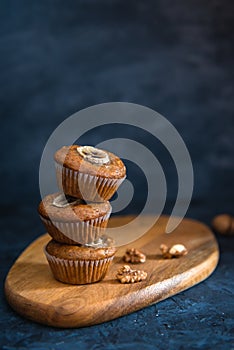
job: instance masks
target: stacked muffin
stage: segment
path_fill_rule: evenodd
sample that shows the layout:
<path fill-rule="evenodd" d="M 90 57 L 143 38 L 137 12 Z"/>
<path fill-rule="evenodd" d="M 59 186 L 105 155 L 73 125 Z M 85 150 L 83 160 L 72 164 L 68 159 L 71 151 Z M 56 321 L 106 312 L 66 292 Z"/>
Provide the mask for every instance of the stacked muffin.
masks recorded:
<path fill-rule="evenodd" d="M 55 153 L 55 161 L 57 182 L 60 192 L 46 196 L 40 204 L 38 210 L 41 218 L 48 232 L 53 239 L 49 242 L 45 248 L 45 254 L 54 276 L 56 279 L 65 283 L 76 284 L 83 284 L 96 282 L 104 278 L 107 271 L 116 251 L 113 241 L 105 235 L 105 231 L 112 209 L 108 200 L 112 197 L 126 176 L 126 169 L 121 159 L 112 153 L 89 146 L 81 146 L 74 145 L 70 146 L 64 146 Z"/>

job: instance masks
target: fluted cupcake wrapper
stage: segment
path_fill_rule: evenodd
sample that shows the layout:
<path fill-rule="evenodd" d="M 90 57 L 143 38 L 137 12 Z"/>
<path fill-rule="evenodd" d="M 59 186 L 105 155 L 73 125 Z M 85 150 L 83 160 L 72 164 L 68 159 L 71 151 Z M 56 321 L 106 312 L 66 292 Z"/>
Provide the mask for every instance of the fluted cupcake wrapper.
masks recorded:
<path fill-rule="evenodd" d="M 114 194 L 117 190 L 120 185 L 124 180 L 126 176 L 120 179 L 110 179 L 99 176 L 95 176 L 83 173 L 66 168 L 55 162 L 57 183 L 59 188 L 63 192 L 68 195 L 86 200 L 86 201 L 101 202 L 109 200 Z"/>
<path fill-rule="evenodd" d="M 89 244 L 96 240 L 103 235 L 108 222 L 111 212 L 110 210 L 106 215 L 93 219 L 87 221 L 67 222 L 61 222 L 53 220 L 47 219 L 41 216 L 40 217 L 46 228 L 51 237 L 58 242 L 66 244 L 83 244 L 81 245 Z"/>
<path fill-rule="evenodd" d="M 71 260 L 58 258 L 51 255 L 44 249 L 45 254 L 49 264 L 52 272 L 55 278 L 56 279 L 62 282 L 70 284 L 84 284 L 93 283 L 102 280 L 105 276 L 113 259 L 114 256 L 98 260 Z"/>

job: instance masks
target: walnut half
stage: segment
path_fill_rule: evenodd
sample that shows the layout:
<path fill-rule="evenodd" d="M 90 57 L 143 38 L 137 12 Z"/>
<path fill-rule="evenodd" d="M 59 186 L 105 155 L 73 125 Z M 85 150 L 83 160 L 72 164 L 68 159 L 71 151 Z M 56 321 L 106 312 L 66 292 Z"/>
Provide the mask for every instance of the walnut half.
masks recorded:
<path fill-rule="evenodd" d="M 212 225 L 215 230 L 216 231 L 221 234 L 226 235 L 234 235 L 234 216 L 233 216 L 226 214 L 221 214 L 217 216 L 212 220 Z"/>
<path fill-rule="evenodd" d="M 129 248 L 131 249 L 127 249 L 123 258 L 124 261 L 128 263 L 144 263 L 146 260 L 146 256 L 138 250 L 134 248 Z"/>
<path fill-rule="evenodd" d="M 142 281 L 146 279 L 147 278 L 147 274 L 145 271 L 139 270 L 134 270 L 130 268 L 131 267 L 127 265 L 123 265 L 119 270 L 116 276 L 117 279 L 122 283 L 133 283 Z"/>
<path fill-rule="evenodd" d="M 171 247 L 166 246 L 165 244 L 161 244 L 160 247 L 160 249 L 164 258 L 169 258 L 167 259 L 174 258 L 178 258 L 178 257 L 186 255 L 188 252 L 185 246 L 181 244 L 176 244 Z"/>

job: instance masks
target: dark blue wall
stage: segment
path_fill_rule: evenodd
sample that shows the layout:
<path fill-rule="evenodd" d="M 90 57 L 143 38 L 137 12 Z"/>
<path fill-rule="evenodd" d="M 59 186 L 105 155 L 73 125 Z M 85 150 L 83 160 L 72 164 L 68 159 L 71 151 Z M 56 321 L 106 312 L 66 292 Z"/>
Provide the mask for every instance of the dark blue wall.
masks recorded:
<path fill-rule="evenodd" d="M 234 131 L 233 38 L 233 14 L 231 2 L 185 1 L 101 1 L 1 1 L 1 85 L 0 98 L 2 140 L 1 183 L 11 184 L 3 187 L 4 203 L 11 206 L 13 197 L 15 202 L 35 206 L 40 198 L 38 187 L 38 170 L 41 153 L 47 139 L 56 126 L 71 114 L 81 109 L 94 104 L 112 101 L 127 101 L 145 105 L 158 111 L 172 122 L 184 139 L 191 154 L 195 172 L 194 208 L 204 203 L 206 207 L 212 206 L 212 212 L 231 211 L 234 194 L 233 180 L 234 170 L 233 158 L 234 144 L 233 139 Z M 99 130 L 98 139 L 104 139 L 111 134 L 111 129 Z M 172 184 L 176 182 L 176 173 L 170 179 L 172 191 L 169 199 L 174 200 L 176 193 Z M 90 144 L 96 141 L 95 132 L 82 140 Z M 167 173 L 167 164 L 165 160 L 164 168 Z M 137 202 L 141 200 L 138 193 Z"/>
<path fill-rule="evenodd" d="M 164 115 L 176 127 L 186 143 L 192 158 L 195 174 L 194 197 L 187 215 L 208 222 L 218 212 L 234 212 L 233 204 L 234 194 L 234 65 L 234 6 L 232 0 L 95 0 L 65 1 L 1 0 L 0 5 L 0 78 L 1 154 L 0 175 L 1 188 L 0 221 L 1 238 L 0 252 L 3 263 L 0 267 L 1 276 L 5 276 L 12 263 L 25 246 L 35 237 L 44 232 L 36 210 L 40 198 L 38 180 L 38 168 L 43 147 L 53 130 L 67 117 L 79 110 L 94 104 L 113 101 L 124 101 L 145 105 Z M 4 338 L 1 344 L 5 349 L 26 348 L 44 349 L 49 347 L 59 349 L 68 344 L 68 349 L 103 349 L 106 343 L 112 344 L 106 349 L 114 349 L 116 339 L 129 345 L 123 349 L 135 349 L 138 341 L 151 342 L 161 349 L 211 349 L 231 349 L 227 343 L 231 338 L 233 299 L 230 285 L 233 262 L 232 241 L 220 240 L 222 257 L 220 268 L 214 278 L 198 287 L 160 304 L 160 313 L 153 307 L 108 324 L 83 330 L 60 332 L 26 322 L 17 316 L 3 303 L 1 318 Z M 167 168 L 169 173 L 170 192 L 165 212 L 169 212 L 176 196 L 176 172 L 171 171 L 168 154 L 161 148 L 160 157 L 167 175 Z M 82 142 L 90 144 L 103 140 L 115 129 L 105 129 L 85 135 Z M 145 199 L 142 182 L 137 181 L 136 195 L 131 211 L 139 211 Z M 139 135 L 142 140 L 156 151 L 158 145 L 151 143 L 147 135 Z M 134 169 L 129 162 L 129 173 L 134 178 Z M 181 323 L 177 323 L 177 315 L 183 315 Z M 148 345 L 147 349 L 156 348 Z"/>

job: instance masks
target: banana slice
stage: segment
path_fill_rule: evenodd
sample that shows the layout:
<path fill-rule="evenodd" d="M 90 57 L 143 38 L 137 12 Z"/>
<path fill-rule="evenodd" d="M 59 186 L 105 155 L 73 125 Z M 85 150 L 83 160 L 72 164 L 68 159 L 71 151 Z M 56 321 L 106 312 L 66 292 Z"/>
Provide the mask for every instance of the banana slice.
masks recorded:
<path fill-rule="evenodd" d="M 64 208 L 69 206 L 70 205 L 80 204 L 81 202 L 81 200 L 80 199 L 76 199 L 72 197 L 67 196 L 66 198 L 64 194 L 60 194 L 62 195 L 59 195 L 53 200 L 52 205 L 57 207 L 60 208 Z"/>
<path fill-rule="evenodd" d="M 110 160 L 108 154 L 104 151 L 94 147 L 90 146 L 83 146 L 81 147 L 77 147 L 77 150 L 78 152 L 83 158 L 91 163 L 98 164 L 98 165 L 105 164 L 109 163 Z"/>

